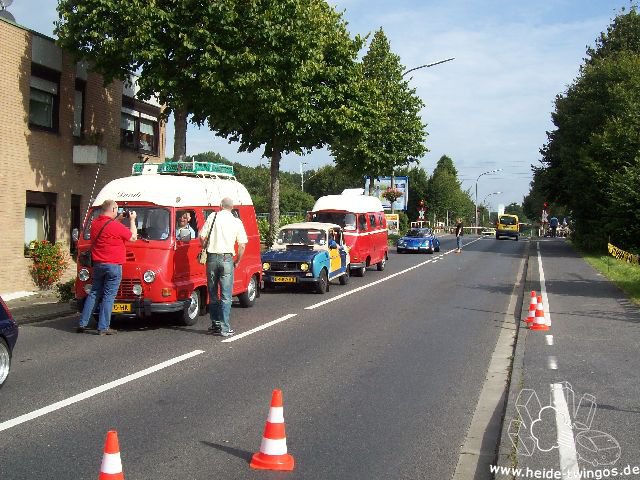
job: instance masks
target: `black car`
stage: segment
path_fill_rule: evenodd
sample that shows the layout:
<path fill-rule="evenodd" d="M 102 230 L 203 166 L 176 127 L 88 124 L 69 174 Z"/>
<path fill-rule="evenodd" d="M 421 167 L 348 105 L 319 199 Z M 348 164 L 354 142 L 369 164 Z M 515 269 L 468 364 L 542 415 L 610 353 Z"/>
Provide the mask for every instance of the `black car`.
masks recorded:
<path fill-rule="evenodd" d="M 3 385 L 8 377 L 10 371 L 12 352 L 18 336 L 18 327 L 5 303 L 0 296 L 0 389 Z"/>

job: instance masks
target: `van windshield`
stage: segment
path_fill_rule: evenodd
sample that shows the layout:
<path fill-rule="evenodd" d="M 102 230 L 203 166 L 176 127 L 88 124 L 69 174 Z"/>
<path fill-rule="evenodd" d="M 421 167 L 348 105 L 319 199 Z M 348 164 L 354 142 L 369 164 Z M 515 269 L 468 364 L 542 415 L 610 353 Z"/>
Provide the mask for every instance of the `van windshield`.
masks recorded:
<path fill-rule="evenodd" d="M 331 223 L 339 225 L 348 230 L 350 229 L 355 230 L 356 226 L 356 215 L 352 213 L 336 212 L 313 212 L 311 215 L 311 219 L 316 222 Z"/>
<path fill-rule="evenodd" d="M 138 232 L 138 237 L 149 240 L 168 240 L 170 232 L 170 213 L 166 208 L 137 206 L 127 208 L 136 211 L 136 224 Z M 82 237 L 86 240 L 91 240 L 90 229 L 91 225 L 94 219 L 100 215 L 101 209 L 97 208 L 92 211 L 90 218 L 85 227 Z M 130 223 L 128 218 L 121 218 L 121 223 L 128 228 Z"/>

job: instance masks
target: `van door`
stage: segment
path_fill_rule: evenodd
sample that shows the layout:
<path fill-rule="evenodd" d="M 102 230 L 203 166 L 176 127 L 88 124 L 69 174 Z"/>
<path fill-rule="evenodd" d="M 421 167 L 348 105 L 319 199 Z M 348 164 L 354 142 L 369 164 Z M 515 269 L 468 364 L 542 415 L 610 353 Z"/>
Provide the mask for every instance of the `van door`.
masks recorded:
<path fill-rule="evenodd" d="M 190 294 L 195 284 L 194 278 L 199 272 L 202 276 L 197 261 L 197 256 L 200 249 L 200 245 L 198 237 L 200 225 L 199 226 L 195 208 L 186 207 L 175 210 L 174 227 L 172 231 L 176 244 L 174 258 L 174 281 L 178 290 L 188 290 Z"/>

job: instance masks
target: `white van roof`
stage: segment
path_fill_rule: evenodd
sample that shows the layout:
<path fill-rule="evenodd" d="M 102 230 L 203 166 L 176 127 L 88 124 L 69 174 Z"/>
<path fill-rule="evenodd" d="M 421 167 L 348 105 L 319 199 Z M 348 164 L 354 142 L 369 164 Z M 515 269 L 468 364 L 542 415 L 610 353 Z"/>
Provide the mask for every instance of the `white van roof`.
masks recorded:
<path fill-rule="evenodd" d="M 376 197 L 363 195 L 344 194 L 342 195 L 329 195 L 321 197 L 316 201 L 312 210 L 313 212 L 322 211 L 340 211 L 356 213 L 379 212 L 384 212 L 380 199 Z"/>
<path fill-rule="evenodd" d="M 237 180 L 230 178 L 219 178 L 153 174 L 151 175 L 140 175 L 120 178 L 111 181 L 101 190 L 93 203 L 94 206 L 100 206 L 106 199 L 112 199 L 118 202 L 129 202 L 138 201 L 149 202 L 157 205 L 178 207 L 183 206 L 219 206 L 222 199 L 226 197 L 232 198 L 235 205 L 252 205 L 252 200 L 246 188 Z"/>

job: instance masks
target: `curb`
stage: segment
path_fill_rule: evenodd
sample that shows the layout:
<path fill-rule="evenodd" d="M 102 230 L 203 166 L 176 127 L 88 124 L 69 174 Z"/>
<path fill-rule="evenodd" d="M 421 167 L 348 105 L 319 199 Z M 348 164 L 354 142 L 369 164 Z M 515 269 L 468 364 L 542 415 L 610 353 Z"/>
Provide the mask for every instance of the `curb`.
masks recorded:
<path fill-rule="evenodd" d="M 8 307 L 15 321 L 19 325 L 23 325 L 41 322 L 48 320 L 53 320 L 70 316 L 78 313 L 67 303 L 60 302 L 56 303 L 47 303 L 36 305 L 32 305 L 21 307 Z"/>
<path fill-rule="evenodd" d="M 522 320 L 523 316 L 528 308 L 528 304 L 524 301 L 526 297 L 525 293 L 532 290 L 533 267 L 531 260 L 531 242 L 529 242 L 527 252 L 527 267 L 525 271 L 523 298 L 517 324 L 513 358 L 503 418 L 503 421 L 496 462 L 496 466 L 509 467 L 517 467 L 517 459 L 515 449 L 509 437 L 509 428 L 511 420 L 517 417 L 516 402 L 518 395 L 523 387 L 524 379 L 524 355 L 528 333 L 528 329 L 523 325 Z M 493 478 L 504 480 L 508 479 L 514 480 L 514 476 L 497 475 Z"/>

